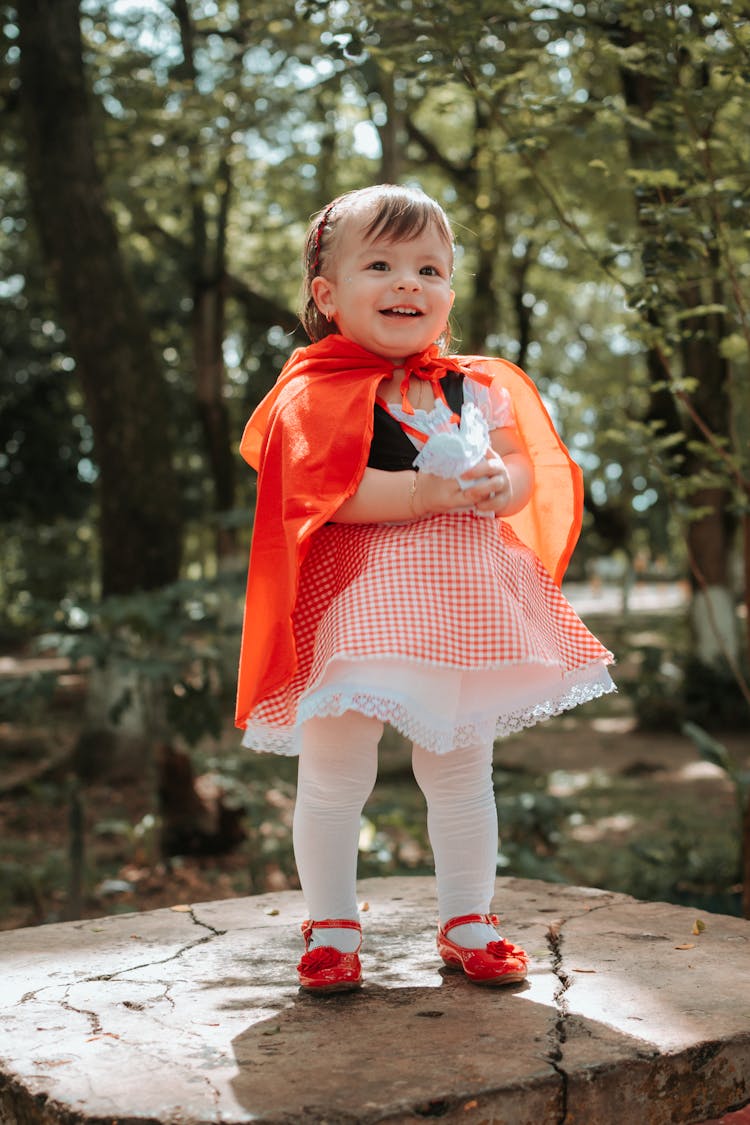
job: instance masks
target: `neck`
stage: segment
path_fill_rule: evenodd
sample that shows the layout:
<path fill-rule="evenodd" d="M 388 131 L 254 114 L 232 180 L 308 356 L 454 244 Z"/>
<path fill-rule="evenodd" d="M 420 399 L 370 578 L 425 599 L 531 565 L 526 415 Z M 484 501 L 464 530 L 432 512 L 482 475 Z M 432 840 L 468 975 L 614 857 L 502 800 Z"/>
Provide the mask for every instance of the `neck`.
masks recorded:
<path fill-rule="evenodd" d="M 391 358 L 372 352 L 341 334 L 331 333 L 310 346 L 316 350 L 344 352 L 348 350 L 356 354 L 360 354 L 378 362 L 388 369 L 389 375 L 395 374 L 403 377 L 408 374 L 417 378 L 434 379 L 434 371 L 430 374 L 429 369 L 439 359 L 436 345 L 431 345 L 419 352 L 402 358 Z"/>

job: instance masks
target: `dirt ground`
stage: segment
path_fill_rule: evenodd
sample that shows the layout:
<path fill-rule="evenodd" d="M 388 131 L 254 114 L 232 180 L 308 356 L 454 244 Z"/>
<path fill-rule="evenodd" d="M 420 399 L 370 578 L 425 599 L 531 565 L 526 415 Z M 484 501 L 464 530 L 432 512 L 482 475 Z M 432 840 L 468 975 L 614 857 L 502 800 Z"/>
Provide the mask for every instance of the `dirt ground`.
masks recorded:
<path fill-rule="evenodd" d="M 723 913 L 738 913 L 738 832 L 736 794 L 725 772 L 701 760 L 693 744 L 679 735 L 637 732 L 628 716 L 607 713 L 588 718 L 583 712 L 546 723 L 497 745 L 495 773 L 502 837 L 498 871 L 604 887 L 648 898 L 684 902 Z M 290 832 L 294 793 L 294 763 L 266 756 L 244 760 L 216 755 L 206 761 L 204 778 L 222 781 L 225 795 L 243 804 L 246 839 L 229 854 L 160 858 L 151 787 L 147 780 L 91 783 L 78 795 L 70 782 L 63 737 L 51 757 L 47 740 L 18 742 L 8 728 L 0 729 L 0 758 L 4 760 L 0 812 L 0 930 L 71 918 L 71 846 L 77 813 L 83 818 L 81 915 L 89 917 L 296 887 Z M 422 799 L 411 776 L 407 749 L 395 738 L 382 749 L 379 782 L 364 814 L 359 873 L 364 876 L 431 870 Z M 750 767 L 750 745 L 743 735 L 722 740 L 738 762 Z"/>
<path fill-rule="evenodd" d="M 623 617 L 613 592 L 581 587 L 572 600 L 594 631 L 619 655 L 614 674 L 621 691 L 496 744 L 495 779 L 501 838 L 497 872 L 604 888 L 724 913 L 739 914 L 739 814 L 737 789 L 724 771 L 702 759 L 695 745 L 680 733 L 639 731 L 634 715 L 632 685 L 649 684 L 640 655 L 647 647 L 668 654 L 679 642 L 684 596 L 675 586 L 670 603 L 662 589 L 636 588 L 629 618 Z M 80 785 L 72 777 L 70 753 L 77 737 L 82 685 L 72 683 L 60 711 L 33 726 L 0 725 L 0 929 L 225 898 L 297 887 L 291 842 L 296 762 L 275 756 L 244 754 L 229 722 L 221 739 L 190 752 L 208 810 L 237 809 L 245 838 L 224 854 L 178 854 L 162 859 L 153 772 L 143 769 Z M 432 871 L 423 800 L 411 773 L 408 747 L 393 734 L 381 746 L 379 781 L 365 810 L 360 841 L 360 877 Z M 719 737 L 739 768 L 750 769 L 750 736 L 741 732 Z"/>

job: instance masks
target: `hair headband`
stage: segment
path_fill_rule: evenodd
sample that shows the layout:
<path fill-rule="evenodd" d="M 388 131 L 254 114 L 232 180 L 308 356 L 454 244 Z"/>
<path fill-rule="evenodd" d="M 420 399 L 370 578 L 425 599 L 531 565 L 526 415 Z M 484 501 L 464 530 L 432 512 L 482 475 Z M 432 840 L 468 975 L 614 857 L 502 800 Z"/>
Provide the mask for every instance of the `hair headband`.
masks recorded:
<path fill-rule="evenodd" d="M 320 264 L 322 236 L 330 214 L 334 206 L 333 201 L 326 208 L 318 225 L 315 236 L 314 247 L 314 256 L 311 265 L 311 269 L 313 276 L 317 275 Z"/>

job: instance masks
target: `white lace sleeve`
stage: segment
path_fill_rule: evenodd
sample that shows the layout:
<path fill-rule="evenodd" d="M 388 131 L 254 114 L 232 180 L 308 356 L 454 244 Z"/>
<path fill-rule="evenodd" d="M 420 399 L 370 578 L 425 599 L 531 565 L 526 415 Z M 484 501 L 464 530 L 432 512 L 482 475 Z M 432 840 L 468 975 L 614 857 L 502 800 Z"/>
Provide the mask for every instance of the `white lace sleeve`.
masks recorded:
<path fill-rule="evenodd" d="M 496 380 L 489 386 L 480 383 L 467 376 L 464 381 L 464 402 L 473 402 L 483 415 L 490 430 L 499 428 L 515 426 L 515 419 L 511 397 L 509 391 Z"/>

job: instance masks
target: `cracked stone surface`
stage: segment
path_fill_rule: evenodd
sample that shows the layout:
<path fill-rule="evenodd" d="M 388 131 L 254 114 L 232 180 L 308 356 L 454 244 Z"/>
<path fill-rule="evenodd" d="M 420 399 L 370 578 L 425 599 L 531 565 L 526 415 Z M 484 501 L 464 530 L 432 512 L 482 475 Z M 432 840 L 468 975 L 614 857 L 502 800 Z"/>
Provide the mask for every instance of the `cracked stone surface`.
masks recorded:
<path fill-rule="evenodd" d="M 316 998 L 299 992 L 294 968 L 302 948 L 298 925 L 304 913 L 300 893 L 288 892 L 0 933 L 0 1125 L 169 1123 L 173 1125 L 268 1123 L 418 1122 L 430 1118 L 473 1125 L 658 1125 L 704 1122 L 750 1102 L 750 922 L 601 891 L 507 878 L 498 879 L 494 907 L 503 919 L 503 933 L 531 953 L 529 982 L 509 988 L 485 990 L 442 968 L 436 954 L 434 882 L 428 877 L 365 880 L 360 886 L 366 937 L 362 958 L 367 983 L 359 993 Z M 706 929 L 693 934 L 698 915 Z"/>

